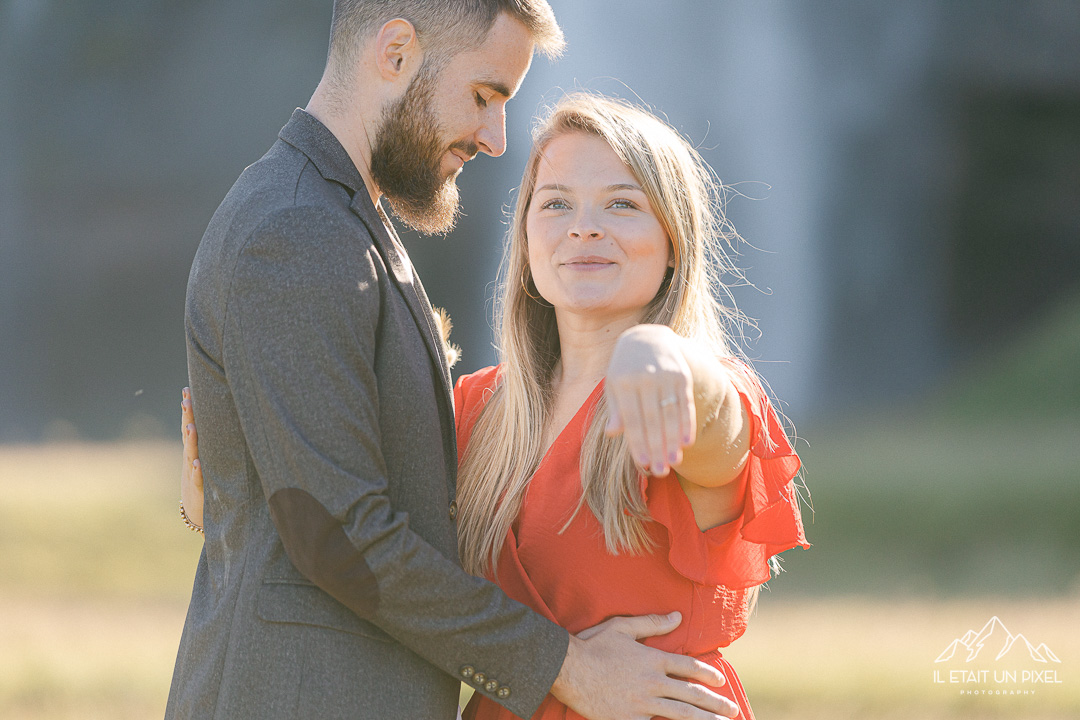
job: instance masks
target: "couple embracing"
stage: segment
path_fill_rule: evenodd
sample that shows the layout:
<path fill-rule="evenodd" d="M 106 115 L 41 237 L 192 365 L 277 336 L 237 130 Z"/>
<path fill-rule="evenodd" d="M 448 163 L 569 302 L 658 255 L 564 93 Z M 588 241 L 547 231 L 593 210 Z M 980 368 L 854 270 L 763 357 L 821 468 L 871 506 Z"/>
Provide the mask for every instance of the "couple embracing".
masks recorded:
<path fill-rule="evenodd" d="M 727 333 L 739 317 L 714 299 L 726 261 L 719 246 L 728 233 L 712 174 L 689 144 L 657 117 L 622 102 L 585 94 L 568 95 L 539 124 L 522 181 L 503 265 L 497 326 L 501 364 L 450 382 L 446 336 L 382 204 L 409 226 L 428 233 L 448 231 L 458 211 L 456 176 L 476 153 L 503 154 L 505 109 L 538 50 L 552 57 L 562 49 L 562 32 L 545 0 L 336 0 L 327 69 L 306 110 L 296 110 L 269 153 L 244 171 L 213 217 L 193 262 L 185 311 L 191 394 L 184 397 L 186 456 L 182 513 L 206 532 L 166 712 L 167 718 L 454 718 L 460 681 L 476 689 L 466 718 L 680 718 L 753 717 L 737 676 L 719 651 L 743 633 L 757 587 L 768 579 L 773 555 L 806 543 L 793 482 L 800 465 L 752 369 L 733 356 Z"/>

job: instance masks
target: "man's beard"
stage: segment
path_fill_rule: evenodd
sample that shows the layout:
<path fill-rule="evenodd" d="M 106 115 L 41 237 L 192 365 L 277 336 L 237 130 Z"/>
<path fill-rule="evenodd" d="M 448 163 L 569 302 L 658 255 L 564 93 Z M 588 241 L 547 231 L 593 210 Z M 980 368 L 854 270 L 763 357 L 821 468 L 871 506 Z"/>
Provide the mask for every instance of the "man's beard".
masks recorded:
<path fill-rule="evenodd" d="M 401 98 L 391 104 L 384 110 L 382 122 L 377 132 L 372 152 L 371 173 L 378 188 L 385 196 L 395 215 L 408 226 L 424 234 L 446 233 L 453 229 L 460 212 L 456 173 L 445 177 L 441 168 L 442 159 L 449 148 L 442 144 L 438 119 L 431 106 L 431 98 L 437 74 L 422 67 Z M 476 154 L 477 148 L 471 143 L 454 144 L 469 158 Z"/>

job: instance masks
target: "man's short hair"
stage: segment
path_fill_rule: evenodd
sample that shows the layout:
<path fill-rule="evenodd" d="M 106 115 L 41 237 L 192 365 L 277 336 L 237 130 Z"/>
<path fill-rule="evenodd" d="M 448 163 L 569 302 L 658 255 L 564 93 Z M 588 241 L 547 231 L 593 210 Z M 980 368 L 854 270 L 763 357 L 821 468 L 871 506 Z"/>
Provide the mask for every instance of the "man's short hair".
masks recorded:
<path fill-rule="evenodd" d="M 387 22 L 399 17 L 412 22 L 425 55 L 425 63 L 448 59 L 460 52 L 477 47 L 483 42 L 501 12 L 519 21 L 529 30 L 539 52 L 550 58 L 558 57 L 565 44 L 563 34 L 557 23 L 551 8 L 546 0 L 334 0 L 329 57 L 339 61 L 349 61 L 355 59 L 355 52 Z"/>

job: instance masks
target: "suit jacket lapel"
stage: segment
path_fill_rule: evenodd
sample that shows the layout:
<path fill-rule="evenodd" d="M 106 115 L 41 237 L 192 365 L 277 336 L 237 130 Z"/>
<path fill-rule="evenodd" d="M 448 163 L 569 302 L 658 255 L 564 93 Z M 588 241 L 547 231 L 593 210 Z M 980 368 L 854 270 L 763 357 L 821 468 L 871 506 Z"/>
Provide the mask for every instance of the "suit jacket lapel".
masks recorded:
<path fill-rule="evenodd" d="M 403 250 L 399 253 L 400 242 L 389 234 L 394 231 L 383 220 L 373 203 L 360 174 L 349 155 L 334 135 L 318 120 L 298 107 L 288 123 L 278 135 L 281 139 L 299 149 L 314 163 L 323 177 L 346 187 L 352 196 L 350 208 L 364 223 L 408 306 L 423 339 L 432 363 L 439 371 L 441 390 L 440 403 L 444 411 L 443 444 L 446 454 L 450 495 L 452 500 L 456 483 L 457 454 L 451 379 L 441 336 L 436 328 L 432 308 L 418 277 Z"/>
<path fill-rule="evenodd" d="M 372 204 L 365 188 L 355 194 L 350 207 L 367 226 L 400 291 L 406 300 L 433 362 L 440 371 L 442 390 L 448 408 L 453 408 L 449 368 L 440 334 L 435 326 L 433 311 L 419 278 L 407 257 L 403 258 L 398 249 L 400 242 L 390 236 L 387 226 Z"/>
<path fill-rule="evenodd" d="M 456 442 L 455 415 L 450 374 L 441 336 L 435 327 L 433 311 L 419 278 L 410 261 L 399 252 L 400 241 L 396 242 L 396 234 L 391 238 L 392 226 L 388 227 L 373 206 L 365 189 L 361 189 L 354 197 L 351 208 L 365 223 L 409 308 L 426 346 L 431 360 L 438 369 L 442 394 L 440 405 L 444 408 L 444 421 L 442 429 L 443 445 L 447 469 L 448 497 L 453 502 L 456 497 L 457 446 Z"/>

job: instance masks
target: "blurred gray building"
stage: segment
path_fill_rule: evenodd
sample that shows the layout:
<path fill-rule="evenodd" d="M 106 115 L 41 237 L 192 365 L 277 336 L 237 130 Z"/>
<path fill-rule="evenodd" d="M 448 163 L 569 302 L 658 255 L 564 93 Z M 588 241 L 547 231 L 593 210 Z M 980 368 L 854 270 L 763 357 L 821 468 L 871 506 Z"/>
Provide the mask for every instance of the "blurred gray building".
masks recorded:
<path fill-rule="evenodd" d="M 538 58 L 510 112 L 510 149 L 502 159 L 475 159 L 460 179 L 466 216 L 451 237 L 408 240 L 433 302 L 449 309 L 466 356 L 456 370 L 466 372 L 491 362 L 491 295 L 505 218 L 527 152 L 529 117 L 561 91 L 581 87 L 642 99 L 693 141 L 733 193 L 727 213 L 748 243 L 739 261 L 756 287 L 736 291 L 742 309 L 758 320 L 762 336 L 746 348 L 796 421 L 878 406 L 930 391 L 955 368 L 989 352 L 1080 288 L 1080 6 L 1064 1 L 746 2 L 551 0 L 569 41 L 568 54 L 554 64 Z M 76 4 L 42 0 L 0 0 L 0 442 L 69 437 L 106 438 L 171 433 L 185 373 L 182 316 L 187 271 L 202 229 L 236 175 L 269 146 L 295 106 L 304 106 L 321 73 L 330 19 L 330 0 L 105 0 Z"/>

